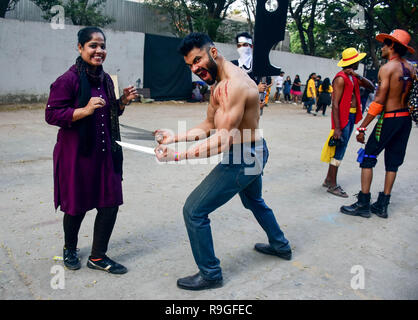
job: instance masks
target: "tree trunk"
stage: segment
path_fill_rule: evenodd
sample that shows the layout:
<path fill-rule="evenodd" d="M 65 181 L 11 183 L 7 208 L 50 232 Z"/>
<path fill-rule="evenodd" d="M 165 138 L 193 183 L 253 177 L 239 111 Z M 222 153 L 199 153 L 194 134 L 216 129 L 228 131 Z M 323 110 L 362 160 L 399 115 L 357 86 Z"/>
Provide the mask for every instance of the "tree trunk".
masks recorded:
<path fill-rule="evenodd" d="M 309 48 L 309 54 L 313 56 L 315 55 L 315 47 L 316 49 L 315 42 L 314 32 L 315 22 L 315 18 L 317 2 L 319 0 L 314 0 L 312 3 L 310 20 L 309 25 L 307 31 L 308 42 Z"/>
<path fill-rule="evenodd" d="M 289 11 L 296 24 L 298 31 L 302 49 L 305 55 L 309 55 L 309 51 L 305 38 L 305 34 L 304 34 L 306 30 L 304 29 L 302 21 L 302 11 L 304 6 L 307 2 L 309 0 L 303 0 L 297 7 L 295 11 L 293 10 L 292 5 L 292 1 L 289 1 Z"/>
<path fill-rule="evenodd" d="M 366 8 L 365 7 L 366 13 L 365 17 L 366 19 L 367 41 L 369 48 L 370 56 L 372 60 L 373 66 L 377 71 L 380 67 L 380 63 L 376 53 L 376 43 L 374 33 L 374 5 L 371 6 Z"/>
<path fill-rule="evenodd" d="M 0 18 L 5 18 L 5 15 L 7 11 L 8 5 L 8 1 L 1 1 L 0 4 Z"/>

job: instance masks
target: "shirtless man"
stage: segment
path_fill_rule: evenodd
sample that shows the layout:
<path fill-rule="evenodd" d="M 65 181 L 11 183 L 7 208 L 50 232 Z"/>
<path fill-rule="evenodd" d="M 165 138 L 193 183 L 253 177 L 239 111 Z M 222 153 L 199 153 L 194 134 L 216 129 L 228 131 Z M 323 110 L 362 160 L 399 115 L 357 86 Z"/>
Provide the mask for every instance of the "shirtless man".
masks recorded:
<path fill-rule="evenodd" d="M 379 34 L 376 38 L 379 42 L 383 42 L 382 57 L 389 61 L 380 68 L 378 75 L 379 86 L 374 100 L 370 106 L 368 113 L 356 133 L 358 142 L 364 143 L 366 129 L 368 125 L 377 115 L 382 114 L 366 144 L 363 160 L 360 164 L 361 169 L 361 190 L 358 195 L 358 201 L 350 206 L 343 206 L 340 210 L 345 214 L 370 218 L 370 211 L 383 218 L 387 218 L 387 208 L 389 203 L 391 191 L 395 180 L 398 168 L 403 162 L 412 125 L 411 118 L 407 107 L 407 103 L 412 84 L 413 67 L 403 58 L 407 51 L 414 53 L 414 49 L 408 46 L 411 37 L 405 30 L 397 29 L 390 34 Z M 377 201 L 370 206 L 370 190 L 373 174 L 373 168 L 377 162 L 377 156 L 385 149 L 384 157 L 386 173 L 383 193 L 379 193 Z"/>
<path fill-rule="evenodd" d="M 172 136 L 166 131 L 158 129 L 155 133 L 160 144 L 156 149 L 156 155 L 159 161 L 177 161 L 188 159 L 208 157 L 224 152 L 224 158 L 188 197 L 183 209 L 183 213 L 193 255 L 199 271 L 196 275 L 178 279 L 177 284 L 181 289 L 196 290 L 215 288 L 222 286 L 222 274 L 219 261 L 215 256 L 210 225 L 209 214 L 227 202 L 238 193 L 244 206 L 251 211 L 267 235 L 269 244 L 255 244 L 255 250 L 289 260 L 292 254 L 290 246 L 279 226 L 272 211 L 265 203 L 262 197 L 262 181 L 261 174 L 268 157 L 268 150 L 264 139 L 260 136 L 258 128 L 260 114 L 258 88 L 252 79 L 242 70 L 221 56 L 209 37 L 202 33 L 192 33 L 183 39 L 179 49 L 191 71 L 212 87 L 206 118 L 201 124 L 183 134 Z M 206 140 L 191 147 L 184 152 L 176 152 L 166 145 L 176 142 L 202 140 Z"/>

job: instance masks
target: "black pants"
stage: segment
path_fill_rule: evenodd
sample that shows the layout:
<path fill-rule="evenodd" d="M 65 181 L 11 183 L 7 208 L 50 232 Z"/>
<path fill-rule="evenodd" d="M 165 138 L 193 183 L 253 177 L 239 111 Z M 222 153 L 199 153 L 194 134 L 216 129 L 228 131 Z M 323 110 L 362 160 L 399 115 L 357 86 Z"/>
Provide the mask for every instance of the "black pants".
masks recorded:
<path fill-rule="evenodd" d="M 94 231 L 91 255 L 92 258 L 103 258 L 107 251 L 109 242 L 116 220 L 118 209 L 118 207 L 112 207 L 108 208 L 98 208 L 94 226 Z M 76 216 L 72 216 L 68 214 L 64 214 L 63 223 L 65 238 L 65 247 L 68 249 L 76 249 L 78 241 L 78 235 L 81 224 L 85 216 L 85 213 Z"/>
<path fill-rule="evenodd" d="M 322 109 L 323 116 L 324 114 L 325 116 L 326 109 L 328 105 L 327 104 L 317 103 L 317 105 L 316 112 L 317 112 Z"/>
<path fill-rule="evenodd" d="M 373 168 L 377 162 L 377 156 L 385 149 L 384 158 L 386 171 L 397 172 L 399 167 L 403 163 L 406 152 L 407 145 L 412 125 L 411 116 L 400 117 L 384 118 L 379 142 L 375 136 L 377 125 L 375 127 L 369 138 L 365 147 L 365 154 L 369 156 L 371 155 L 376 157 L 365 157 L 363 161 L 360 165 L 361 168 Z M 404 112 L 409 110 L 407 109 L 400 110 L 396 112 Z"/>

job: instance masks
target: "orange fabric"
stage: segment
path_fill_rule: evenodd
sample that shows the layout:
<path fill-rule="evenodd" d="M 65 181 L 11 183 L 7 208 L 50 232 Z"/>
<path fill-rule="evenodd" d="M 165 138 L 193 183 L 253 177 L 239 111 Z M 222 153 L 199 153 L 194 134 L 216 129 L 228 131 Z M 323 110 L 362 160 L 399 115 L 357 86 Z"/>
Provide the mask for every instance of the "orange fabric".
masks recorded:
<path fill-rule="evenodd" d="M 374 100 L 370 105 L 369 108 L 368 113 L 374 116 L 376 116 L 381 113 L 383 109 L 383 105 L 375 102 Z"/>
<path fill-rule="evenodd" d="M 384 118 L 399 117 L 403 117 L 408 116 L 411 114 L 407 111 L 405 112 L 394 112 L 386 113 L 384 114 Z"/>

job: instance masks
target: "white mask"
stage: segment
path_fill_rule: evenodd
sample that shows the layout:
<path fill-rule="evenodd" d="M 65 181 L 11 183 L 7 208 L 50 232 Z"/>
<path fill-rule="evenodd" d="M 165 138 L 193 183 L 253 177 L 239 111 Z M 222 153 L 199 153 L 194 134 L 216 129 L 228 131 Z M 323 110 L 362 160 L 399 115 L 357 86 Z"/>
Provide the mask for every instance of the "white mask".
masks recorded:
<path fill-rule="evenodd" d="M 244 65 L 244 70 L 247 72 L 251 72 L 252 68 L 252 48 L 250 47 L 245 47 L 243 46 L 237 49 L 237 50 L 240 57 L 238 60 L 239 66 L 242 69 Z"/>

